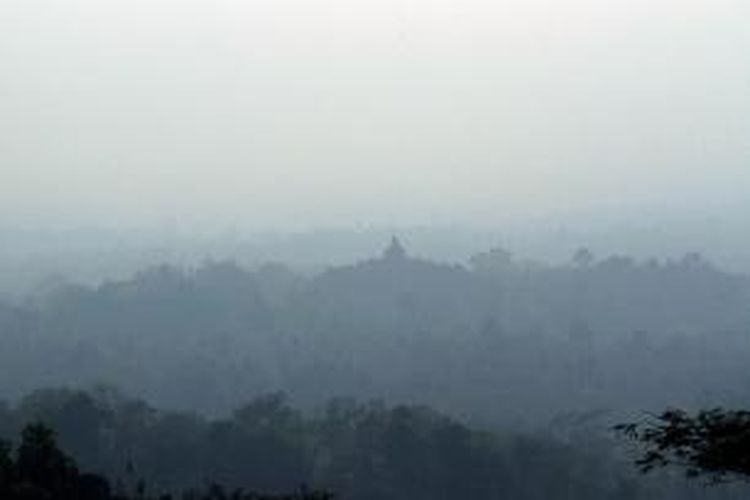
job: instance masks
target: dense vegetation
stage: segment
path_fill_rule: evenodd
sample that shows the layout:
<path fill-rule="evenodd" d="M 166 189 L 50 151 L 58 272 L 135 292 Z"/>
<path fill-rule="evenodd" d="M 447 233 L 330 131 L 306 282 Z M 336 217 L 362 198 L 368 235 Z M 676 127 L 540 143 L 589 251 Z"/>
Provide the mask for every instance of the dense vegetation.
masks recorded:
<path fill-rule="evenodd" d="M 537 424 L 571 411 L 662 408 L 670 405 L 688 408 L 711 406 L 742 407 L 750 405 L 750 386 L 746 376 L 750 347 L 746 334 L 750 319 L 750 278 L 719 271 L 695 254 L 671 261 L 639 263 L 623 256 L 598 260 L 586 251 L 578 252 L 567 266 L 548 267 L 517 262 L 500 249 L 475 256 L 468 268 L 414 259 L 397 250 L 375 259 L 305 277 L 277 264 L 250 271 L 229 263 L 210 263 L 190 271 L 164 266 L 139 273 L 130 280 L 106 283 L 96 288 L 63 286 L 19 305 L 0 306 L 0 395 L 14 397 L 43 386 L 109 383 L 166 407 L 223 414 L 254 395 L 277 390 L 288 392 L 294 401 L 308 407 L 341 396 L 424 404 L 486 424 Z"/>
<path fill-rule="evenodd" d="M 177 497 L 167 492 L 154 496 L 149 494 L 145 483 L 141 481 L 134 485 L 118 484 L 115 492 L 107 478 L 97 474 L 81 472 L 74 460 L 58 447 L 54 431 L 40 423 L 26 425 L 21 434 L 21 442 L 14 451 L 7 442 L 0 442 L 0 498 L 7 500 L 145 500 L 153 499 L 170 500 Z M 246 491 L 240 488 L 230 491 L 217 484 L 213 484 L 204 489 L 190 489 L 179 495 L 183 500 L 267 500 L 329 500 L 333 497 L 329 493 L 310 491 L 303 487 L 299 492 L 282 495 L 265 495 Z"/>
<path fill-rule="evenodd" d="M 633 411 L 678 406 L 690 409 L 715 406 L 750 407 L 750 343 L 746 334 L 750 319 L 750 278 L 720 271 L 694 253 L 677 260 L 636 262 L 626 257 L 597 258 L 581 249 L 568 264 L 555 267 L 519 262 L 499 248 L 473 257 L 469 266 L 445 265 L 410 257 L 395 240 L 382 257 L 304 277 L 279 264 L 248 271 L 230 262 L 210 262 L 194 270 L 163 266 L 96 287 L 58 285 L 23 302 L 0 305 L 0 395 L 10 402 L 0 406 L 0 436 L 11 440 L 30 422 L 42 421 L 58 432 L 61 445 L 86 470 L 106 478 L 114 487 L 145 483 L 153 495 L 205 487 L 214 481 L 227 487 L 281 494 L 300 484 L 310 484 L 350 500 L 479 499 L 640 499 L 741 498 L 747 490 L 725 488 L 708 492 L 683 484 L 666 473 L 642 480 L 630 465 L 631 458 L 609 431 Z M 75 389 L 37 390 L 64 385 Z"/>
<path fill-rule="evenodd" d="M 616 443 L 605 434 L 595 434 L 589 416 L 575 419 L 555 432 L 495 434 L 473 430 L 455 420 L 424 407 L 387 405 L 376 402 L 333 401 L 317 412 L 308 415 L 290 407 L 278 393 L 250 401 L 227 417 L 210 419 L 195 414 L 160 411 L 139 400 L 130 399 L 113 390 L 101 389 L 91 392 L 60 389 L 35 391 L 13 406 L 5 406 L 0 417 L 3 438 L 12 439 L 30 422 L 42 422 L 58 431 L 61 448 L 71 453 L 82 469 L 108 479 L 113 494 L 130 495 L 140 491 L 156 496 L 177 491 L 203 491 L 212 483 L 221 483 L 227 492 L 241 489 L 280 494 L 300 484 L 310 484 L 336 493 L 336 498 L 356 500 L 475 499 L 645 499 L 659 493 L 664 498 L 705 498 L 705 491 L 681 484 L 655 485 L 642 481 L 617 453 Z M 39 427 L 26 428 L 24 438 L 39 436 Z M 716 491 L 716 498 L 733 498 L 724 491 Z M 66 468 L 73 478 L 78 477 L 76 468 Z M 76 483 L 70 477 L 64 484 Z"/>

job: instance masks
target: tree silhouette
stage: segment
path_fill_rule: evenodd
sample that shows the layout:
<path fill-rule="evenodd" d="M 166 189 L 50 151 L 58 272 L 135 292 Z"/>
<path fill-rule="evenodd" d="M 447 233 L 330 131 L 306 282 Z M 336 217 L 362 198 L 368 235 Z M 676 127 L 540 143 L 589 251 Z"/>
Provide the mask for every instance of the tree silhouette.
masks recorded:
<path fill-rule="evenodd" d="M 14 465 L 11 456 L 11 449 L 10 444 L 4 441 L 0 441 L 0 498 L 6 498 L 10 496 L 10 490 L 11 484 L 14 478 Z"/>
<path fill-rule="evenodd" d="M 54 431 L 40 423 L 26 425 L 22 432 L 22 440 L 16 454 L 17 455 L 15 467 L 18 482 L 30 489 L 46 492 L 50 495 L 64 497 L 68 495 L 72 495 L 76 488 L 78 473 L 76 466 L 72 459 L 60 450 L 57 445 Z"/>
<path fill-rule="evenodd" d="M 683 468 L 688 477 L 706 477 L 713 483 L 739 479 L 750 480 L 750 412 L 717 409 L 703 410 L 692 416 L 681 410 L 670 409 L 645 422 L 622 424 L 615 427 L 617 431 L 634 440 L 644 447 L 644 453 L 635 461 L 643 472 L 672 465 Z"/>
<path fill-rule="evenodd" d="M 15 452 L 15 461 L 10 444 L 0 441 L 0 500 L 154 500 L 158 498 L 147 494 L 146 484 L 140 481 L 132 497 L 125 494 L 112 495 L 109 481 L 105 477 L 90 473 L 80 473 L 74 461 L 57 446 L 55 432 L 42 423 L 34 423 L 26 426 L 22 431 L 20 444 Z M 203 491 L 197 490 L 184 492 L 178 498 L 168 494 L 159 495 L 159 500 L 171 500 L 175 498 L 190 500 L 330 500 L 334 497 L 326 492 L 309 490 L 304 487 L 291 494 L 277 496 L 246 492 L 241 489 L 227 490 L 221 485 L 213 484 Z"/>

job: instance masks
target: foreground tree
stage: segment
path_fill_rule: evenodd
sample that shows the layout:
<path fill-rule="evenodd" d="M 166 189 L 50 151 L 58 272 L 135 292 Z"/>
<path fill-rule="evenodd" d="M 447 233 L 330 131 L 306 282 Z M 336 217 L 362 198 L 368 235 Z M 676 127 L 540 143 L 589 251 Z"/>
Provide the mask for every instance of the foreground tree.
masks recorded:
<path fill-rule="evenodd" d="M 676 466 L 682 468 L 688 477 L 703 477 L 714 483 L 735 480 L 750 480 L 750 411 L 716 409 L 704 410 L 692 415 L 681 410 L 671 409 L 640 423 L 619 424 L 615 429 L 640 444 L 644 450 L 636 463 L 644 473 L 657 468 Z"/>
<path fill-rule="evenodd" d="M 197 490 L 187 491 L 178 496 L 167 494 L 147 495 L 145 483 L 140 482 L 133 495 L 126 493 L 113 495 L 108 480 L 104 477 L 96 474 L 80 473 L 74 461 L 58 447 L 55 432 L 40 422 L 25 426 L 22 432 L 21 441 L 14 454 L 11 446 L 7 443 L 0 441 L 0 499 L 5 500 L 135 500 L 171 500 L 179 498 L 186 500 L 327 500 L 334 498 L 329 493 L 309 490 L 303 486 L 298 492 L 287 495 L 263 495 L 238 489 L 228 490 L 217 484 L 208 487 L 205 491 Z"/>

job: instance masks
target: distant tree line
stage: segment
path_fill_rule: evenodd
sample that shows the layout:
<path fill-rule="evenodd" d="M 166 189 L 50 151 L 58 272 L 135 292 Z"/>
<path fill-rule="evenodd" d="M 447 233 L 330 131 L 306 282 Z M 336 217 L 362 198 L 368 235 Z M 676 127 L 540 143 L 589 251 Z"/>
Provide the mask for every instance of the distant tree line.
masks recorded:
<path fill-rule="evenodd" d="M 583 248 L 569 262 L 554 266 L 526 262 L 499 248 L 476 255 L 467 266 L 441 264 L 409 256 L 408 249 L 394 247 L 379 257 L 305 277 L 277 263 L 250 270 L 229 262 L 211 262 L 190 270 L 166 265 L 145 270 L 128 279 L 104 283 L 98 287 L 62 286 L 30 298 L 24 304 L 0 304 L 0 395 L 13 398 L 37 388 L 61 383 L 79 387 L 105 382 L 144 396 L 158 405 L 213 413 L 230 411 L 248 397 L 281 389 L 308 407 L 342 395 L 426 404 L 446 412 L 473 415 L 500 425 L 522 422 L 538 426 L 561 412 L 660 407 L 672 404 L 693 408 L 711 405 L 750 407 L 750 383 L 745 375 L 750 359 L 750 345 L 745 340 L 750 318 L 750 279 L 746 276 L 724 272 L 696 253 L 669 260 L 638 261 L 626 256 L 598 257 Z"/>

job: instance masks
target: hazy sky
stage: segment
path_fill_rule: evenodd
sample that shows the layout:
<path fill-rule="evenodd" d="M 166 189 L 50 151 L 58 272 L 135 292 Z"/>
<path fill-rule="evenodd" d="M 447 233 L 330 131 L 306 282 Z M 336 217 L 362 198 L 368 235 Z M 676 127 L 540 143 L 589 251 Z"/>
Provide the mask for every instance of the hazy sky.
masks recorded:
<path fill-rule="evenodd" d="M 680 202 L 710 203 L 750 196 L 750 1 L 742 0 L 4 0 L 0 6 L 0 211 L 5 220 L 116 220 L 243 221 L 260 226 L 278 225 L 456 221 L 490 221 L 496 216 L 608 206 Z"/>

